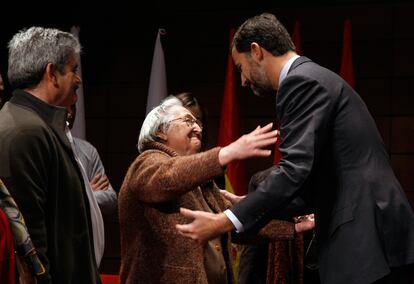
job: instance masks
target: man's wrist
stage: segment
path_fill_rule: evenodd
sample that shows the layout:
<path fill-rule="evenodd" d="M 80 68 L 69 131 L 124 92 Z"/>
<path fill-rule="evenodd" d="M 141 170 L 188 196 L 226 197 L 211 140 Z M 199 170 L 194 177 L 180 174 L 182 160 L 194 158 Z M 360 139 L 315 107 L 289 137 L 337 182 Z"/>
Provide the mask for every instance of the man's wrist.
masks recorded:
<path fill-rule="evenodd" d="M 218 218 L 218 226 L 221 231 L 221 233 L 224 233 L 229 232 L 235 229 L 234 225 L 233 224 L 229 218 L 228 218 L 226 214 L 222 213 L 219 213 Z"/>

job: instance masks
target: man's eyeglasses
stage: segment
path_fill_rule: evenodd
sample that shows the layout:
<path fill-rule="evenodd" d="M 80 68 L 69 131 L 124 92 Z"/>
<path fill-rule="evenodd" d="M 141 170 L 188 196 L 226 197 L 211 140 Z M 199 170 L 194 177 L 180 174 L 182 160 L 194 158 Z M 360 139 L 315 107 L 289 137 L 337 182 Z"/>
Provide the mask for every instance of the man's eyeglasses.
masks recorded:
<path fill-rule="evenodd" d="M 173 119 L 169 122 L 177 121 L 179 120 L 184 122 L 189 127 L 193 127 L 195 123 L 196 124 L 200 127 L 201 131 L 202 129 L 202 123 L 198 120 L 191 116 L 187 115 L 186 116 Z"/>

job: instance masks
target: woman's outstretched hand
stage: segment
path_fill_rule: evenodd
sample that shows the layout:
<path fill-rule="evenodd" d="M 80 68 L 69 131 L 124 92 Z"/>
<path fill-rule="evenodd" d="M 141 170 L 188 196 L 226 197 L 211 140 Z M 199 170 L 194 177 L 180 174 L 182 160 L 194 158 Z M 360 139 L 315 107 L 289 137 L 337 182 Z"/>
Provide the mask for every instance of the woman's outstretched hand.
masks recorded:
<path fill-rule="evenodd" d="M 223 167 L 234 160 L 240 160 L 249 158 L 254 157 L 266 157 L 271 155 L 271 150 L 265 149 L 267 147 L 277 142 L 278 130 L 272 130 L 273 123 L 270 123 L 263 127 L 258 126 L 256 129 L 249 133 L 242 136 L 237 140 L 230 144 L 222 148 L 219 153 L 219 162 Z"/>

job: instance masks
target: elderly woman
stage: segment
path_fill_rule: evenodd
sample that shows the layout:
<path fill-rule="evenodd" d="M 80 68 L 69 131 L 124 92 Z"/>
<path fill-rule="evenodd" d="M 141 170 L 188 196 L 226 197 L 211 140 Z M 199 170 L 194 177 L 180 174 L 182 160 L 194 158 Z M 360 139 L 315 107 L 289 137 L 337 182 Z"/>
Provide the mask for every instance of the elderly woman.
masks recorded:
<path fill-rule="evenodd" d="M 261 149 L 276 142 L 276 131 L 271 130 L 272 124 L 258 128 L 224 148 L 217 147 L 202 153 L 198 153 L 201 147 L 202 128 L 190 111 L 183 107 L 181 102 L 176 97 L 168 97 L 161 105 L 153 109 L 147 116 L 142 126 L 138 141 L 139 155 L 129 168 L 119 194 L 119 211 L 121 235 L 121 266 L 120 275 L 122 283 L 233 283 L 227 235 L 218 238 L 204 244 L 198 243 L 179 234 L 174 225 L 180 223 L 186 223 L 190 221 L 179 214 L 179 208 L 183 207 L 210 212 L 221 212 L 227 207 L 212 179 L 217 176 L 222 175 L 226 165 L 234 160 L 270 155 L 270 150 Z"/>

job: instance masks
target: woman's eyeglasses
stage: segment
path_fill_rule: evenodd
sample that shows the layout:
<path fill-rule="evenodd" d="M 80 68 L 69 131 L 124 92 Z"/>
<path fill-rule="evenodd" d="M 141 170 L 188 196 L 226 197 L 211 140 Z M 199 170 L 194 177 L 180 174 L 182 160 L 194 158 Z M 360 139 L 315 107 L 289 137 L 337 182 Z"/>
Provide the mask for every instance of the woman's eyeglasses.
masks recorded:
<path fill-rule="evenodd" d="M 202 131 L 202 123 L 198 120 L 191 116 L 187 115 L 185 116 L 173 119 L 169 122 L 177 121 L 179 120 L 184 122 L 189 127 L 193 127 L 196 123 L 200 128 Z"/>

